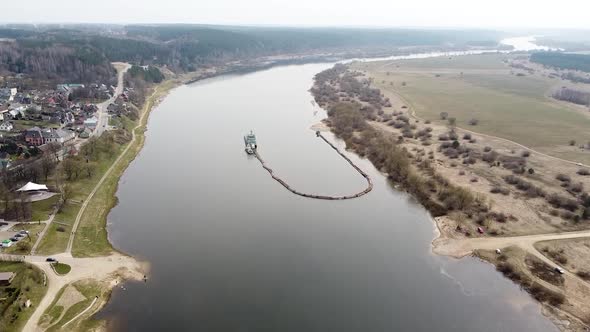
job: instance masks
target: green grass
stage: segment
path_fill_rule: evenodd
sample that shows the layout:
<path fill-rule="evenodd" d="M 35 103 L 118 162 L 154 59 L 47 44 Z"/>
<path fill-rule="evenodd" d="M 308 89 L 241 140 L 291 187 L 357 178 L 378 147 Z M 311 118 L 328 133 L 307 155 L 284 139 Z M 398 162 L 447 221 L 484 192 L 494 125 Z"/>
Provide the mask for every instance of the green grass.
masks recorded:
<path fill-rule="evenodd" d="M 80 203 L 75 203 L 71 202 L 66 203 L 61 212 L 57 213 L 52 224 L 50 225 L 37 249 L 37 253 L 40 254 L 49 255 L 63 252 L 67 249 L 67 244 L 71 230 L 71 226 L 80 207 Z M 58 227 L 62 227 L 66 230 L 63 232 L 57 231 Z"/>
<path fill-rule="evenodd" d="M 558 81 L 538 76 L 529 76 L 519 77 L 511 74 L 507 66 L 502 63 L 502 56 L 498 55 L 455 57 L 451 60 L 442 58 L 400 61 L 400 68 L 420 65 L 430 71 L 418 70 L 397 71 L 391 70 L 391 75 L 385 75 L 391 66 L 377 63 L 368 69 L 375 78 L 375 86 L 385 91 L 392 90 L 401 95 L 420 117 L 441 123 L 445 123 L 439 116 L 441 112 L 448 112 L 450 117 L 456 117 L 458 126 L 475 131 L 512 140 L 545 153 L 563 157 L 561 150 L 556 152 L 556 147 L 567 147 L 568 141 L 573 139 L 579 142 L 590 142 L 590 118 L 575 109 L 564 106 L 546 97 L 547 90 Z M 584 162 L 590 161 L 590 153 L 577 150 L 567 151 L 569 159 Z M 435 77 L 436 69 L 455 68 L 446 72 L 439 77 Z M 477 126 L 469 126 L 468 121 L 474 117 L 480 121 Z M 406 86 L 400 86 L 402 81 L 406 82 Z M 388 83 L 394 81 L 394 88 Z M 483 63 L 478 67 L 478 59 Z"/>
<path fill-rule="evenodd" d="M 43 121 L 39 121 L 19 120 L 15 120 L 13 121 L 14 129 L 17 131 L 25 130 L 34 127 L 59 128 L 60 126 L 61 125 Z"/>
<path fill-rule="evenodd" d="M 105 285 L 93 280 L 82 280 L 72 284 L 86 299 L 77 303 L 68 308 L 63 317 L 58 322 L 46 331 L 57 331 L 61 329 L 62 325 L 66 323 L 72 319 L 87 308 L 97 296 L 105 300 L 109 296 L 108 287 L 103 286 Z M 53 309 L 59 306 L 55 306 L 57 299 L 45 313 L 51 317 L 52 321 L 57 319 L 61 315 L 61 311 L 55 316 L 59 309 Z M 76 325 L 80 322 L 72 322 L 66 327 L 71 330 L 82 330 L 86 331 L 88 329 L 75 329 Z M 61 290 L 62 294 L 67 285 Z M 93 321 L 90 319 L 89 323 Z M 86 325 L 86 322 L 82 323 Z"/>
<path fill-rule="evenodd" d="M 51 304 L 45 311 L 42 316 L 40 320 L 40 325 L 48 324 L 52 324 L 57 321 L 63 311 L 64 307 L 55 305 L 59 299 L 60 299 L 68 285 L 66 285 L 60 289 L 54 298 Z"/>
<path fill-rule="evenodd" d="M 68 274 L 71 270 L 71 266 L 67 264 L 63 263 L 56 262 L 51 264 L 55 272 L 60 275 L 64 275 Z"/>
<path fill-rule="evenodd" d="M 48 220 L 50 216 L 54 209 L 55 204 L 59 201 L 59 195 L 56 195 L 44 200 L 32 202 L 31 205 L 32 210 L 32 214 L 31 221 L 43 221 Z"/>
<path fill-rule="evenodd" d="M 454 69 L 458 71 L 475 69 L 480 70 L 488 70 L 505 69 L 506 65 L 502 61 L 510 58 L 510 55 L 498 54 L 483 54 L 479 55 L 457 56 L 446 57 L 448 56 L 419 59 L 399 60 L 391 61 L 369 62 L 363 64 L 370 68 L 381 67 L 385 71 L 390 71 L 395 74 L 396 69 L 403 70 L 410 68 L 415 69 L 431 69 L 435 72 L 441 69 Z"/>
<path fill-rule="evenodd" d="M 0 331 L 7 332 L 16 331 L 20 331 L 33 312 L 35 307 L 41 300 L 47 291 L 47 287 L 43 285 L 43 273 L 37 268 L 27 264 L 19 262 L 0 262 L 0 272 L 15 272 L 16 275 L 12 282 L 10 287 L 13 287 L 20 291 L 19 297 L 9 297 L 9 299 L 0 303 L 1 312 L 0 321 Z M 6 297 L 6 287 L 0 287 L 0 298 Z M 26 308 L 23 306 L 27 299 L 31 299 L 32 307 Z"/>
<path fill-rule="evenodd" d="M 136 131 L 137 139 L 125 154 L 97 191 L 92 199 L 88 204 L 84 213 L 82 216 L 72 248 L 72 255 L 76 257 L 84 257 L 103 256 L 109 254 L 113 249 L 108 240 L 106 226 L 106 222 L 109 211 L 115 206 L 117 200 L 115 196 L 119 181 L 121 176 L 143 146 L 144 136 L 143 132 L 147 121 L 148 116 L 145 116 L 141 125 Z M 155 101 L 168 91 L 175 86 L 175 82 L 167 81 L 157 87 L 157 92 L 152 96 L 148 98 L 142 111 L 149 112 Z"/>

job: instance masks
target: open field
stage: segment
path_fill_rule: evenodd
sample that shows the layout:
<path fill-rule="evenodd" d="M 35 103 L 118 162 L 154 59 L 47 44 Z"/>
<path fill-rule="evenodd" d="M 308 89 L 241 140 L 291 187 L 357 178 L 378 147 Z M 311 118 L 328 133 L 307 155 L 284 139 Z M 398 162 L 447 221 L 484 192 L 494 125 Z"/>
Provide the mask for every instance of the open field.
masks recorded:
<path fill-rule="evenodd" d="M 59 195 L 55 195 L 44 200 L 32 202 L 31 205 L 32 214 L 31 219 L 33 221 L 43 221 L 48 220 L 50 216 L 54 209 L 55 204 L 59 201 Z"/>
<path fill-rule="evenodd" d="M 400 97 L 419 117 L 441 124 L 447 123 L 439 117 L 441 112 L 447 112 L 450 117 L 456 117 L 457 126 L 485 134 L 509 139 L 542 152 L 559 157 L 566 157 L 579 162 L 590 163 L 590 152 L 568 146 L 568 141 L 590 142 L 590 115 L 574 107 L 568 107 L 546 96 L 553 87 L 563 84 L 561 80 L 545 77 L 541 74 L 519 76 L 511 74 L 512 69 L 505 62 L 510 56 L 495 54 L 487 55 L 461 56 L 449 58 L 445 57 L 426 59 L 353 64 L 351 68 L 364 71 L 374 79 L 373 85 L 381 90 L 388 97 Z M 472 118 L 479 121 L 475 127 L 468 124 Z"/>
<path fill-rule="evenodd" d="M 0 318 L 0 331 L 7 332 L 16 331 L 20 331 L 29 318 L 32 314 L 36 305 L 37 306 L 47 291 L 47 287 L 43 283 L 44 278 L 42 272 L 38 269 L 25 263 L 19 262 L 0 262 L 0 272 L 16 272 L 16 275 L 9 287 L 0 287 L 0 297 L 7 300 L 0 302 L 1 313 Z M 29 299 L 33 305 L 29 308 L 25 308 L 24 304 Z M 15 288 L 16 292 L 7 293 L 8 288 Z"/>

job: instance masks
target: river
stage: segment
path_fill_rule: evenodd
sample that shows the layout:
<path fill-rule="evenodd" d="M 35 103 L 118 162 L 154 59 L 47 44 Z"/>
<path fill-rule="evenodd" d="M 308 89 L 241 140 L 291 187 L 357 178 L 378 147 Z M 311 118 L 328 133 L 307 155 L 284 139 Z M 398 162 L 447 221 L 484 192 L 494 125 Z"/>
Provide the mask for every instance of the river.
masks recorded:
<path fill-rule="evenodd" d="M 260 153 L 273 170 L 298 190 L 322 194 L 349 194 L 364 189 L 364 179 L 326 144 L 316 137 L 310 127 L 325 117 L 325 112 L 312 104 L 309 91 L 314 74 L 330 67 L 327 63 L 280 67 L 245 75 L 218 77 L 175 89 L 150 115 L 145 147 L 122 177 L 117 194 L 120 203 L 109 214 L 109 237 L 115 247 L 152 264 L 148 282 L 131 282 L 115 289 L 111 301 L 96 317 L 108 320 L 109 329 L 115 331 L 364 331 L 555 331 L 553 324 L 540 313 L 540 306 L 527 294 L 488 264 L 472 258 L 458 260 L 432 255 L 430 246 L 434 235 L 434 226 L 427 212 L 406 195 L 393 189 L 384 176 L 367 161 L 351 153 L 346 154 L 373 178 L 375 189 L 361 198 L 347 201 L 320 201 L 293 195 L 272 179 L 257 160 L 244 153 L 242 136 L 252 129 L 257 134 Z M 326 137 L 342 148 L 343 143 L 327 132 Z"/>

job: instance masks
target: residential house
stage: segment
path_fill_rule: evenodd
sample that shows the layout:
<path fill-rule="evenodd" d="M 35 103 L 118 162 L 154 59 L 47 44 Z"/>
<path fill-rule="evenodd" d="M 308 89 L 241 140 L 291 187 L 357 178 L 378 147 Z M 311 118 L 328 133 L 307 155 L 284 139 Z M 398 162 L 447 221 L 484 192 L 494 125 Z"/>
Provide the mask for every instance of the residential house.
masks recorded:
<path fill-rule="evenodd" d="M 71 131 L 59 129 L 43 129 L 42 132 L 43 140 L 44 144 L 54 143 L 63 144 L 75 138 L 75 134 Z"/>
<path fill-rule="evenodd" d="M 99 120 L 95 117 L 92 117 L 85 120 L 84 121 L 84 126 L 85 126 L 92 129 L 96 128 L 98 121 Z"/>
<path fill-rule="evenodd" d="M 41 129 L 37 127 L 33 127 L 25 131 L 24 137 L 26 142 L 30 145 L 37 146 L 43 145 L 44 143 L 43 137 Z"/>
<path fill-rule="evenodd" d="M 13 101 L 18 91 L 16 88 L 4 88 L 0 89 L 0 101 L 6 101 L 10 102 Z"/>
<path fill-rule="evenodd" d="M 10 119 L 9 109 L 5 109 L 4 110 L 0 110 L 0 121 L 4 121 Z"/>
<path fill-rule="evenodd" d="M 0 131 L 4 131 L 8 132 L 12 131 L 14 127 L 13 127 L 12 123 L 11 123 L 7 121 L 2 121 L 4 122 L 0 123 Z"/>

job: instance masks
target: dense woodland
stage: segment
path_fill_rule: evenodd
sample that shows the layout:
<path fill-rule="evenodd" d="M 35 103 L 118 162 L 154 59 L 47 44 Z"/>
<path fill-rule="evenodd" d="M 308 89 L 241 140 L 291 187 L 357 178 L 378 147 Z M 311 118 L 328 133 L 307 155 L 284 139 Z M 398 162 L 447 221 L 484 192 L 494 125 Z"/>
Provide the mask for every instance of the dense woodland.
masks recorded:
<path fill-rule="evenodd" d="M 115 79 L 114 71 L 109 63 L 115 61 L 129 62 L 138 65 L 152 65 L 165 66 L 175 72 L 194 71 L 200 67 L 263 56 L 309 52 L 375 50 L 392 50 L 399 47 L 416 46 L 452 47 L 463 48 L 473 45 L 496 45 L 502 36 L 499 32 L 480 30 L 431 30 L 409 29 L 265 28 L 188 25 L 129 26 L 75 25 L 64 27 L 49 25 L 44 26 L 12 25 L 0 27 L 0 75 L 17 74 L 22 73 L 38 79 L 74 83 L 106 83 Z"/>
<path fill-rule="evenodd" d="M 584 54 L 578 54 L 555 52 L 541 52 L 532 54 L 530 60 L 533 62 L 539 63 L 545 66 L 558 68 L 563 69 L 577 70 L 586 72 L 590 72 L 590 55 Z"/>
<path fill-rule="evenodd" d="M 585 91 L 581 91 L 569 88 L 564 87 L 558 91 L 553 94 L 553 97 L 559 100 L 567 101 L 573 103 L 581 105 L 590 106 L 590 93 Z"/>

